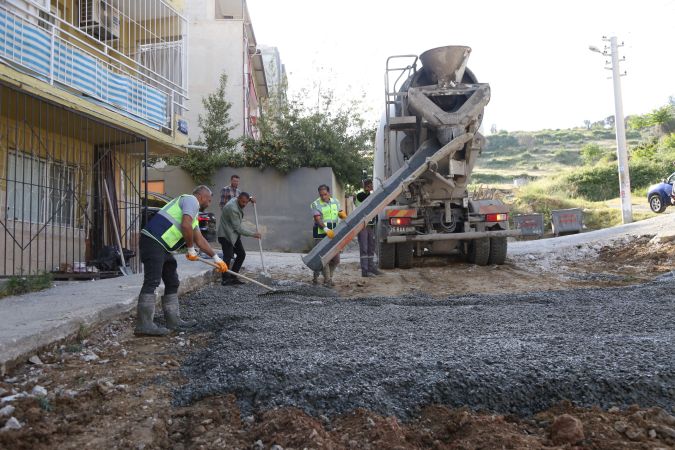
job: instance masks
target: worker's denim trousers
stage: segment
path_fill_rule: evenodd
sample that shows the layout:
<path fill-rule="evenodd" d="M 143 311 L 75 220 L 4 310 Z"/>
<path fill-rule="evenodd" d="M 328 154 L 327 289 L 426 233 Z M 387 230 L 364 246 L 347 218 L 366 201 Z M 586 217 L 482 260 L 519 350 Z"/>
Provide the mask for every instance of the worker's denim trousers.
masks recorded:
<path fill-rule="evenodd" d="M 180 284 L 177 272 L 177 262 L 172 254 L 167 251 L 163 246 L 153 239 L 141 233 L 139 245 L 141 260 L 144 266 L 144 279 L 141 294 L 154 294 L 161 281 L 164 281 L 165 289 L 165 295 L 176 294 Z"/>

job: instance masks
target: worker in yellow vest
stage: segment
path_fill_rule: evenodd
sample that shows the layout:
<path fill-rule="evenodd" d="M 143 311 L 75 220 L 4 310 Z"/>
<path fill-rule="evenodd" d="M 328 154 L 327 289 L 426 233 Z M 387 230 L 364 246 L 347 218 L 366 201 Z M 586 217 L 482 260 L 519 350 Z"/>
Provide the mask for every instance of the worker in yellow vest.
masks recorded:
<path fill-rule="evenodd" d="M 172 330 L 179 330 L 192 327 L 198 323 L 194 320 L 185 321 L 180 318 L 178 296 L 179 279 L 177 272 L 177 262 L 171 252 L 179 249 L 185 244 L 188 248 L 186 256 L 189 261 L 198 261 L 198 254 L 195 245 L 212 257 L 220 272 L 227 272 L 228 267 L 214 251 L 200 232 L 198 224 L 198 213 L 210 205 L 212 198 L 212 191 L 206 186 L 202 185 L 195 188 L 192 194 L 185 194 L 175 198 L 166 205 L 152 218 L 141 232 L 139 247 L 144 270 L 144 280 L 138 300 L 136 327 L 134 333 L 138 335 L 165 336 Z M 155 306 L 155 290 L 163 280 L 165 287 L 162 305 L 166 327 L 157 326 L 153 321 Z"/>
<path fill-rule="evenodd" d="M 358 234 L 358 239 L 362 277 L 368 277 L 383 274 L 376 267 L 374 262 L 375 246 L 375 228 L 377 221 L 377 216 L 366 224 L 362 230 Z M 354 204 L 356 208 L 367 199 L 373 189 L 373 183 L 371 179 L 367 179 L 363 181 L 363 189 L 358 192 L 355 197 Z"/>
<path fill-rule="evenodd" d="M 346 213 L 341 209 L 339 201 L 331 197 L 330 193 L 330 189 L 327 185 L 323 184 L 318 187 L 319 198 L 312 202 L 310 206 L 314 220 L 313 231 L 314 245 L 317 245 L 323 238 L 327 237 L 331 239 L 334 237 L 334 230 L 337 226 L 340 219 L 346 218 Z M 340 261 L 339 252 L 335 257 L 331 259 L 327 265 L 323 267 L 321 272 L 314 270 L 313 277 L 313 284 L 318 284 L 319 274 L 323 272 L 324 285 L 331 287 L 335 285 L 332 278 L 335 270 Z"/>

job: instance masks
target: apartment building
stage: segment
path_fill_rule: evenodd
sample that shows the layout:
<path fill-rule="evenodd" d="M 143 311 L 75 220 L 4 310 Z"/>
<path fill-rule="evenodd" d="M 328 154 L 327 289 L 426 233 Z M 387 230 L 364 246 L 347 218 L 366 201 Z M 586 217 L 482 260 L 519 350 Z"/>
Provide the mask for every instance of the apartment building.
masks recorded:
<path fill-rule="evenodd" d="M 228 78 L 226 98 L 231 104 L 230 114 L 233 137 L 260 137 L 256 124 L 261 114 L 261 100 L 269 96 L 262 55 L 258 48 L 247 6 L 246 0 L 191 0 L 186 7 L 186 13 L 190 20 L 189 63 L 191 74 L 189 85 L 190 98 L 186 115 L 190 123 L 189 137 L 193 141 L 198 140 L 201 132 L 197 125 L 199 115 L 205 114 L 201 100 L 218 89 L 221 74 L 225 73 Z"/>
<path fill-rule="evenodd" d="M 151 156 L 161 156 L 183 152 L 188 141 L 188 126 L 185 116 L 188 97 L 188 25 L 181 0 L 1 0 L 0 5 L 0 201 L 2 212 L 0 218 L 0 276 L 24 275 L 59 270 L 81 270 L 110 246 L 123 247 L 134 271 L 142 270 L 137 248 L 143 213 L 145 161 Z"/>

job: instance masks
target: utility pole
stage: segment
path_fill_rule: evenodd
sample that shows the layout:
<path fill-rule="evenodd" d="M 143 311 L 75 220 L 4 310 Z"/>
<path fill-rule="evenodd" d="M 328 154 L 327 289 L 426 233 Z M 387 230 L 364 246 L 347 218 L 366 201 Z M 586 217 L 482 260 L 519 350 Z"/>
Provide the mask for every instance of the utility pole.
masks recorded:
<path fill-rule="evenodd" d="M 605 68 L 612 71 L 613 86 L 614 90 L 615 114 L 615 132 L 616 136 L 618 169 L 622 215 L 622 221 L 624 224 L 633 222 L 632 213 L 630 180 L 626 142 L 625 123 L 624 118 L 620 77 L 622 76 L 619 65 L 620 61 L 625 61 L 625 57 L 619 60 L 618 49 L 624 43 L 618 44 L 616 35 L 609 38 L 603 37 L 604 41 L 609 42 L 609 54 L 606 45 L 604 51 L 600 51 L 597 47 L 592 46 L 588 47 L 591 51 L 599 53 L 605 56 L 610 56 L 612 60 L 606 63 L 611 66 Z"/>

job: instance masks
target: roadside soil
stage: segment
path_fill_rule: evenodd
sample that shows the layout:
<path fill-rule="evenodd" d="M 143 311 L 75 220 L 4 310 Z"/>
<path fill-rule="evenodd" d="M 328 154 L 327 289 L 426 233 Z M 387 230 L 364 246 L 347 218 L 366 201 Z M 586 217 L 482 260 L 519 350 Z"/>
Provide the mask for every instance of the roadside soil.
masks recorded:
<path fill-rule="evenodd" d="M 94 448 L 166 448 L 181 449 L 226 448 L 278 449 L 282 448 L 373 449 L 387 448 L 488 449 L 664 449 L 675 448 L 675 417 L 668 412 L 646 405 L 605 411 L 595 408 L 579 408 L 565 402 L 527 418 L 429 405 L 418 416 L 406 424 L 393 417 L 383 417 L 363 409 L 338 417 L 312 417 L 295 408 L 284 408 L 258 412 L 253 416 L 242 416 L 233 396 L 213 396 L 185 407 L 172 406 L 173 390 L 186 382 L 180 371 L 181 362 L 210 339 L 210 334 L 179 334 L 164 338 L 136 338 L 132 335 L 133 319 L 128 317 L 93 329 L 82 328 L 76 337 L 38 352 L 38 363 L 21 365 L 0 381 L 1 408 L 11 405 L 16 409 L 0 419 L 0 428 L 11 415 L 21 423 L 21 429 L 0 432 L 0 449 Z M 379 277 L 362 278 L 356 262 L 349 262 L 338 267 L 336 292 L 345 297 L 398 295 L 419 291 L 438 297 L 461 293 L 506 293 L 594 286 L 604 287 L 633 284 L 652 279 L 675 268 L 675 243 L 656 243 L 648 236 L 620 239 L 610 243 L 581 245 L 573 252 L 545 255 L 521 255 L 509 259 L 504 266 L 477 267 L 459 262 L 433 261 L 406 271 L 391 271 Z M 283 274 L 270 271 L 278 279 L 311 280 L 309 271 Z M 25 393 L 26 397 L 7 400 L 8 396 Z"/>
<path fill-rule="evenodd" d="M 660 242 L 651 235 L 624 237 L 607 242 L 580 244 L 564 251 L 544 254 L 527 254 L 508 257 L 505 265 L 480 267 L 463 262 L 458 258 L 425 258 L 408 270 L 383 271 L 382 276 L 362 277 L 359 263 L 350 261 L 339 265 L 334 275 L 335 289 L 342 297 L 389 296 L 420 292 L 436 297 L 474 293 L 517 293 L 587 287 L 606 287 L 628 285 L 647 281 L 675 269 L 675 241 Z M 312 278 L 311 270 L 305 268 L 304 272 L 292 272 L 271 269 L 272 276 L 310 283 Z"/>

